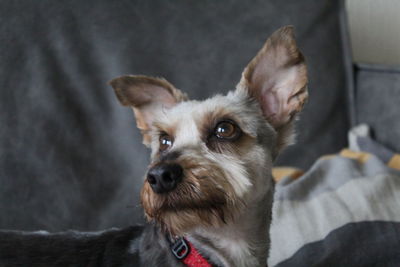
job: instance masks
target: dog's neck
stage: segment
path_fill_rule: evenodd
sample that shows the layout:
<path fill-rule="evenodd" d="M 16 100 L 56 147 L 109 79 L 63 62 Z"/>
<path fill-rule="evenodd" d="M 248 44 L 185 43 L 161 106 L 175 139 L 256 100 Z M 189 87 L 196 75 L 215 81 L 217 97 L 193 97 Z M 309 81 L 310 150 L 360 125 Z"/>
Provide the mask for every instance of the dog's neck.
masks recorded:
<path fill-rule="evenodd" d="M 193 243 L 196 248 L 213 262 L 223 266 L 241 266 L 245 267 L 250 266 L 266 266 L 266 262 L 270 245 L 269 232 L 269 228 L 271 221 L 272 202 L 274 189 L 273 182 L 271 182 L 271 187 L 261 200 L 247 206 L 245 210 L 233 221 L 222 227 L 215 228 L 197 229 L 187 236 L 188 240 Z"/>

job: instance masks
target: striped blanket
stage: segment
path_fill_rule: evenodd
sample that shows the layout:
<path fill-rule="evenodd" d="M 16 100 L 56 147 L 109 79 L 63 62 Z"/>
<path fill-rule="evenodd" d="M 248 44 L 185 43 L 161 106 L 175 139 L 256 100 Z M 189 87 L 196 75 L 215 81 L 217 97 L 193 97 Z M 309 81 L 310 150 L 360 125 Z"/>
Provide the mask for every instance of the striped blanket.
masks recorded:
<path fill-rule="evenodd" d="M 292 266 L 396 266 L 400 266 L 400 155 L 394 153 L 377 143 L 365 134 L 350 132 L 349 137 L 350 149 L 345 149 L 335 155 L 321 157 L 307 172 L 291 168 L 275 168 L 273 173 L 277 182 L 271 230 L 271 248 L 268 266 L 277 266 L 281 267 Z"/>

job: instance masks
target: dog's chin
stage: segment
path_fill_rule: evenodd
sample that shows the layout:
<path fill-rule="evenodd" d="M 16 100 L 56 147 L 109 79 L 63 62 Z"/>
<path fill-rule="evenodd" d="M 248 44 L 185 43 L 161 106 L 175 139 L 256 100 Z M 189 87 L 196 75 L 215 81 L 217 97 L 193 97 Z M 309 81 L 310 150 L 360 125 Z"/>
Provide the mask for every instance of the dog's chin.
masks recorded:
<path fill-rule="evenodd" d="M 227 194 L 218 188 L 214 188 L 213 191 L 201 191 L 190 185 L 182 185 L 172 192 L 165 194 L 155 194 L 151 189 L 148 183 L 145 183 L 141 193 L 142 204 L 144 208 L 146 217 L 149 221 L 155 222 L 161 229 L 174 235 L 182 235 L 194 229 L 204 227 L 220 227 L 232 220 L 236 209 L 235 200 L 230 198 Z"/>
<path fill-rule="evenodd" d="M 157 217 L 153 219 L 160 227 L 162 230 L 171 234 L 180 236 L 191 231 L 195 229 L 201 228 L 214 227 L 220 227 L 225 224 L 230 220 L 226 214 L 222 214 L 222 208 L 220 209 L 211 210 L 207 209 L 188 209 L 172 211 L 165 211 L 160 213 Z"/>

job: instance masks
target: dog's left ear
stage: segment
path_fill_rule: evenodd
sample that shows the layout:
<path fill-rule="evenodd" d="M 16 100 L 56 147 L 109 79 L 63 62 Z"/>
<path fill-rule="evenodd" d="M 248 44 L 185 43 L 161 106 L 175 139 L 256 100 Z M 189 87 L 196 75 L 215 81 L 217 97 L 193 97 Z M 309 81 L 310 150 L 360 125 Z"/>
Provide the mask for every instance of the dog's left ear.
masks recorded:
<path fill-rule="evenodd" d="M 118 99 L 122 105 L 132 107 L 135 116 L 137 127 L 140 129 L 143 136 L 143 142 L 146 146 L 150 146 L 151 139 L 149 132 L 151 129 L 154 121 L 164 109 L 168 109 L 174 106 L 179 102 L 187 100 L 187 96 L 164 79 L 139 75 L 125 75 L 111 80 L 109 83 L 114 89 Z"/>
<path fill-rule="evenodd" d="M 267 120 L 277 131 L 279 135 L 289 137 L 291 130 L 291 123 L 295 116 L 302 108 L 308 97 L 307 86 L 307 71 L 303 56 L 296 45 L 292 26 L 285 26 L 272 34 L 263 47 L 243 71 L 241 81 L 239 82 L 238 89 L 244 89 L 259 102 L 263 114 Z M 282 136 L 281 139 L 287 139 Z M 284 141 L 279 142 L 287 142 L 288 140 Z"/>

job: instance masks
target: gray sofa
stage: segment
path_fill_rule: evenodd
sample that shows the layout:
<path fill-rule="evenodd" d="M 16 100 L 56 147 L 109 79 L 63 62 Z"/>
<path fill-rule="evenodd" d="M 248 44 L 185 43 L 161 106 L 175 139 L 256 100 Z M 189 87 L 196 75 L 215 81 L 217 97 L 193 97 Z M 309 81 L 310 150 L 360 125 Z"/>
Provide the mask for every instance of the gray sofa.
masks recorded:
<path fill-rule="evenodd" d="M 143 215 L 139 202 L 139 193 L 150 154 L 143 145 L 130 110 L 119 105 L 107 81 L 122 74 L 143 74 L 164 77 L 194 98 L 202 99 L 218 92 L 226 92 L 236 86 L 243 68 L 261 46 L 269 34 L 281 26 L 291 24 L 295 26 L 298 42 L 307 60 L 310 78 L 310 98 L 298 124 L 298 143 L 286 150 L 277 161 L 277 165 L 290 165 L 306 169 L 321 155 L 336 152 L 347 145 L 347 129 L 359 122 L 368 122 L 376 131 L 376 139 L 395 150 L 400 151 L 397 139 L 400 130 L 397 116 L 400 87 L 400 74 L 398 70 L 358 64 L 353 72 L 343 1 L 330 0 L 246 1 L 233 0 L 121 1 L 94 0 L 82 1 L 33 1 L 5 0 L 0 2 L 0 138 L 1 142 L 0 181 L 0 227 L 9 229 L 58 231 L 67 229 L 96 230 L 112 227 L 120 227 L 143 222 Z"/>

